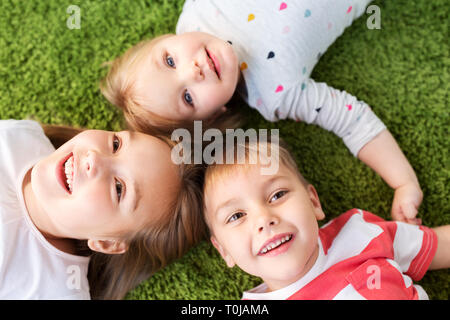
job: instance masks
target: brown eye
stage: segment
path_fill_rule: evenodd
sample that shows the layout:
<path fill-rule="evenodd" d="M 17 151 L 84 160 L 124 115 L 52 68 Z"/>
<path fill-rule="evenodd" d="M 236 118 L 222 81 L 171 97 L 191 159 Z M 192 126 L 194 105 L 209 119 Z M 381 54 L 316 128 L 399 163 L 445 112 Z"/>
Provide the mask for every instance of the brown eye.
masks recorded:
<path fill-rule="evenodd" d="M 123 188 L 122 183 L 120 181 L 116 180 L 115 181 L 115 185 L 118 201 L 119 203 L 120 201 L 122 196 Z"/>
<path fill-rule="evenodd" d="M 121 143 L 120 139 L 115 135 L 114 134 L 113 143 L 113 153 L 117 152 L 117 151 L 120 147 Z"/>

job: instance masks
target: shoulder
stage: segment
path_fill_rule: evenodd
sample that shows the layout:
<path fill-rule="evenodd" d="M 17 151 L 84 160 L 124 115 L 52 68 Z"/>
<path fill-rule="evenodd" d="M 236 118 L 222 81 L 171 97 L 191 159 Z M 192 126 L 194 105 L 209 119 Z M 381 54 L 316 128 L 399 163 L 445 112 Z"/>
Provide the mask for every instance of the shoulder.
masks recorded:
<path fill-rule="evenodd" d="M 351 209 L 332 220 L 320 228 L 319 234 L 325 253 L 327 253 L 329 249 L 335 250 L 339 248 L 345 251 L 347 256 L 352 256 L 357 254 L 363 250 L 372 240 L 376 238 L 385 231 L 385 230 L 377 224 L 384 221 L 383 219 L 369 212 L 358 209 Z"/>
<path fill-rule="evenodd" d="M 54 151 L 52 144 L 45 135 L 42 128 L 37 122 L 29 120 L 0 120 L 0 169 L 1 173 L 4 177 L 11 178 L 11 182 L 14 183 L 24 167 L 30 165 L 44 156 L 49 154 Z"/>
<path fill-rule="evenodd" d="M 74 300 L 85 299 L 89 299 L 89 285 L 87 276 L 89 261 L 89 257 L 81 257 L 63 253 L 51 248 L 40 240 L 31 230 L 24 232 L 25 228 L 22 227 L 15 237 L 15 248 L 20 247 L 20 254 L 15 250 L 11 250 L 8 255 L 4 257 L 10 267 L 0 272 L 3 280 L 3 284 L 0 288 L 0 298 L 5 299 L 52 299 L 63 300 L 70 299 Z"/>
<path fill-rule="evenodd" d="M 48 139 L 45 135 L 43 130 L 39 123 L 35 121 L 29 120 L 0 120 L 0 146 L 5 147 L 9 145 L 11 147 L 17 146 L 17 148 L 19 143 L 23 147 L 24 144 L 34 144 L 38 141 L 42 141 L 45 143 L 50 143 Z"/>
<path fill-rule="evenodd" d="M 13 145 L 19 142 L 24 143 L 30 144 L 35 143 L 40 140 L 45 144 L 50 143 L 44 132 L 42 127 L 38 122 L 30 120 L 14 120 L 0 120 L 0 143 L 7 143 Z"/>
<path fill-rule="evenodd" d="M 36 121 L 30 120 L 21 120 L 9 119 L 7 120 L 0 120 L 0 133 L 4 134 L 10 131 L 19 131 L 23 130 L 30 131 L 43 132 L 42 127 Z"/>

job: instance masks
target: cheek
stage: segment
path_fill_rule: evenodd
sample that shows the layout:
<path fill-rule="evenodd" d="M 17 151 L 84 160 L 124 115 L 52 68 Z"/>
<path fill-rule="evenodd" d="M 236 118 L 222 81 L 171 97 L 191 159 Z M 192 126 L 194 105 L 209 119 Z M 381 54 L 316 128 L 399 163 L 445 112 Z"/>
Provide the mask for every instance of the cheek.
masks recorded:
<path fill-rule="evenodd" d="M 313 212 L 311 208 L 304 206 L 300 203 L 292 204 L 283 211 L 290 214 L 284 214 L 285 221 L 297 230 L 297 235 L 299 242 L 303 246 L 308 248 L 310 244 L 314 245 L 317 241 L 318 233 L 318 226 L 317 221 Z"/>
<path fill-rule="evenodd" d="M 67 212 L 67 215 L 74 221 L 84 221 L 87 223 L 107 222 L 111 217 L 113 206 L 113 201 L 111 198 L 109 189 L 105 189 L 102 185 L 92 183 L 92 184 L 83 185 L 80 189 L 70 196 L 57 199 L 52 203 L 51 207 L 54 207 L 53 211 L 55 211 L 58 215 L 57 211 L 62 211 Z"/>
<path fill-rule="evenodd" d="M 102 216 L 107 214 L 111 210 L 112 202 L 115 200 L 112 200 L 109 191 L 104 189 L 105 188 L 97 187 L 93 186 L 86 187 L 73 198 L 73 204 L 86 212 L 92 212 L 96 216 Z"/>
<path fill-rule="evenodd" d="M 245 270 L 249 266 L 253 265 L 252 261 L 253 257 L 252 248 L 252 243 L 251 239 L 248 235 L 249 231 L 224 235 L 222 235 L 222 244 L 225 244 L 225 248 L 228 253 L 233 259 L 241 268 Z"/>
<path fill-rule="evenodd" d="M 68 231 L 75 232 L 91 231 L 95 232 L 112 224 L 114 220 L 113 212 L 111 206 L 105 196 L 100 194 L 96 194 L 93 192 L 91 193 L 79 194 L 75 197 L 70 198 L 63 200 L 55 205 L 53 215 L 57 215 L 57 218 L 61 225 L 65 226 Z M 64 215 L 60 215 L 61 211 L 64 211 Z"/>
<path fill-rule="evenodd" d="M 202 91 L 203 103 L 200 105 L 204 106 L 204 112 L 210 115 L 226 104 L 231 98 L 223 88 L 218 85 L 213 85 L 203 88 Z"/>
<path fill-rule="evenodd" d="M 60 165 L 61 160 L 69 154 L 71 150 L 72 146 L 70 141 L 69 141 L 47 157 L 38 162 L 32 169 L 32 181 L 33 191 L 37 193 L 40 197 L 44 197 L 43 200 L 46 201 L 51 201 L 53 197 L 57 196 L 58 197 L 65 194 L 58 181 L 57 174 L 58 165 Z"/>
<path fill-rule="evenodd" d="M 52 166 L 50 159 L 45 159 L 34 166 L 32 170 L 31 177 L 32 188 L 38 199 L 42 200 L 44 202 L 51 201 L 53 197 L 59 193 L 61 194 L 63 190 L 61 190 L 56 177 L 55 166 Z"/>
<path fill-rule="evenodd" d="M 302 238 L 302 242 L 306 244 L 309 243 L 313 243 L 317 240 L 318 234 L 318 226 L 316 220 L 311 217 L 306 217 L 300 221 L 299 229 L 300 237 Z"/>

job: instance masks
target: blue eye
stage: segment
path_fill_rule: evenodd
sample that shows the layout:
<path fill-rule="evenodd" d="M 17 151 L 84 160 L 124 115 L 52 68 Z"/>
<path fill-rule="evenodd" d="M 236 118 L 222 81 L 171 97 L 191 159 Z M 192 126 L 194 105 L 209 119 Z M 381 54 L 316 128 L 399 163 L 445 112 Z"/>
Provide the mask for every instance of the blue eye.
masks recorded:
<path fill-rule="evenodd" d="M 174 60 L 170 55 L 166 55 L 166 63 L 169 67 L 174 68 L 175 68 L 175 64 Z"/>
<path fill-rule="evenodd" d="M 185 91 L 184 94 L 184 101 L 188 104 L 192 106 L 193 105 L 193 101 L 192 97 L 188 91 Z"/>
<path fill-rule="evenodd" d="M 287 192 L 288 191 L 280 191 L 278 192 L 272 196 L 272 199 L 271 197 L 270 202 L 275 201 L 284 196 Z"/>
<path fill-rule="evenodd" d="M 245 215 L 246 214 L 242 212 L 238 212 L 234 214 L 227 220 L 227 223 L 230 223 L 235 221 L 239 219 Z"/>

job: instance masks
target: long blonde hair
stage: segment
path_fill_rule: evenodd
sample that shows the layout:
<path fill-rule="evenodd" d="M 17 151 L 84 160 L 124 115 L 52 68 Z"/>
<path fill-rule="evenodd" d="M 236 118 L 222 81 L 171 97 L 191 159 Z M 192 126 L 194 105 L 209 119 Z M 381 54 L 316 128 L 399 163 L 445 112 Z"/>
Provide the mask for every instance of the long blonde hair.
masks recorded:
<path fill-rule="evenodd" d="M 162 223 L 145 227 L 131 237 L 128 250 L 124 254 L 118 255 L 110 255 L 94 252 L 91 257 L 88 276 L 90 284 L 95 284 L 91 289 L 91 298 L 96 299 L 121 299 L 130 290 L 157 271 L 176 259 L 180 258 L 193 246 L 201 240 L 206 239 L 206 227 L 201 214 L 202 193 L 199 184 L 202 171 L 200 167 L 192 165 L 180 165 L 180 171 L 182 184 L 166 218 L 162 219 Z"/>
<path fill-rule="evenodd" d="M 137 84 L 136 80 L 138 71 L 147 57 L 147 53 L 150 47 L 154 45 L 157 41 L 169 35 L 164 35 L 151 39 L 143 40 L 127 50 L 123 55 L 118 57 L 112 61 L 103 64 L 109 66 L 109 70 L 105 78 L 100 81 L 100 89 L 105 98 L 112 104 L 116 106 L 122 110 L 125 119 L 130 129 L 153 134 L 171 134 L 174 129 L 183 128 L 193 131 L 193 121 L 181 120 L 173 120 L 165 118 L 149 110 L 150 101 L 145 101 L 137 93 Z M 231 107 L 224 113 L 216 117 L 203 121 L 203 130 L 210 128 L 217 128 L 223 132 L 228 128 L 235 128 L 242 124 L 242 117 L 236 109 Z"/>
<path fill-rule="evenodd" d="M 202 201 L 202 187 L 204 168 L 200 165 L 181 164 L 179 167 L 180 187 L 172 202 L 164 219 L 144 226 L 138 231 L 127 236 L 128 249 L 125 253 L 117 255 L 109 255 L 89 250 L 85 241 L 78 241 L 77 246 L 79 250 L 76 254 L 85 255 L 90 255 L 88 277 L 92 299 L 121 299 L 125 297 L 126 293 L 155 272 L 183 255 L 193 246 L 201 240 L 206 239 L 207 229 L 201 213 Z M 80 133 L 84 129 L 64 126 L 43 125 L 44 132 L 56 148 Z M 165 136 L 157 136 L 172 147 L 176 144 Z"/>

